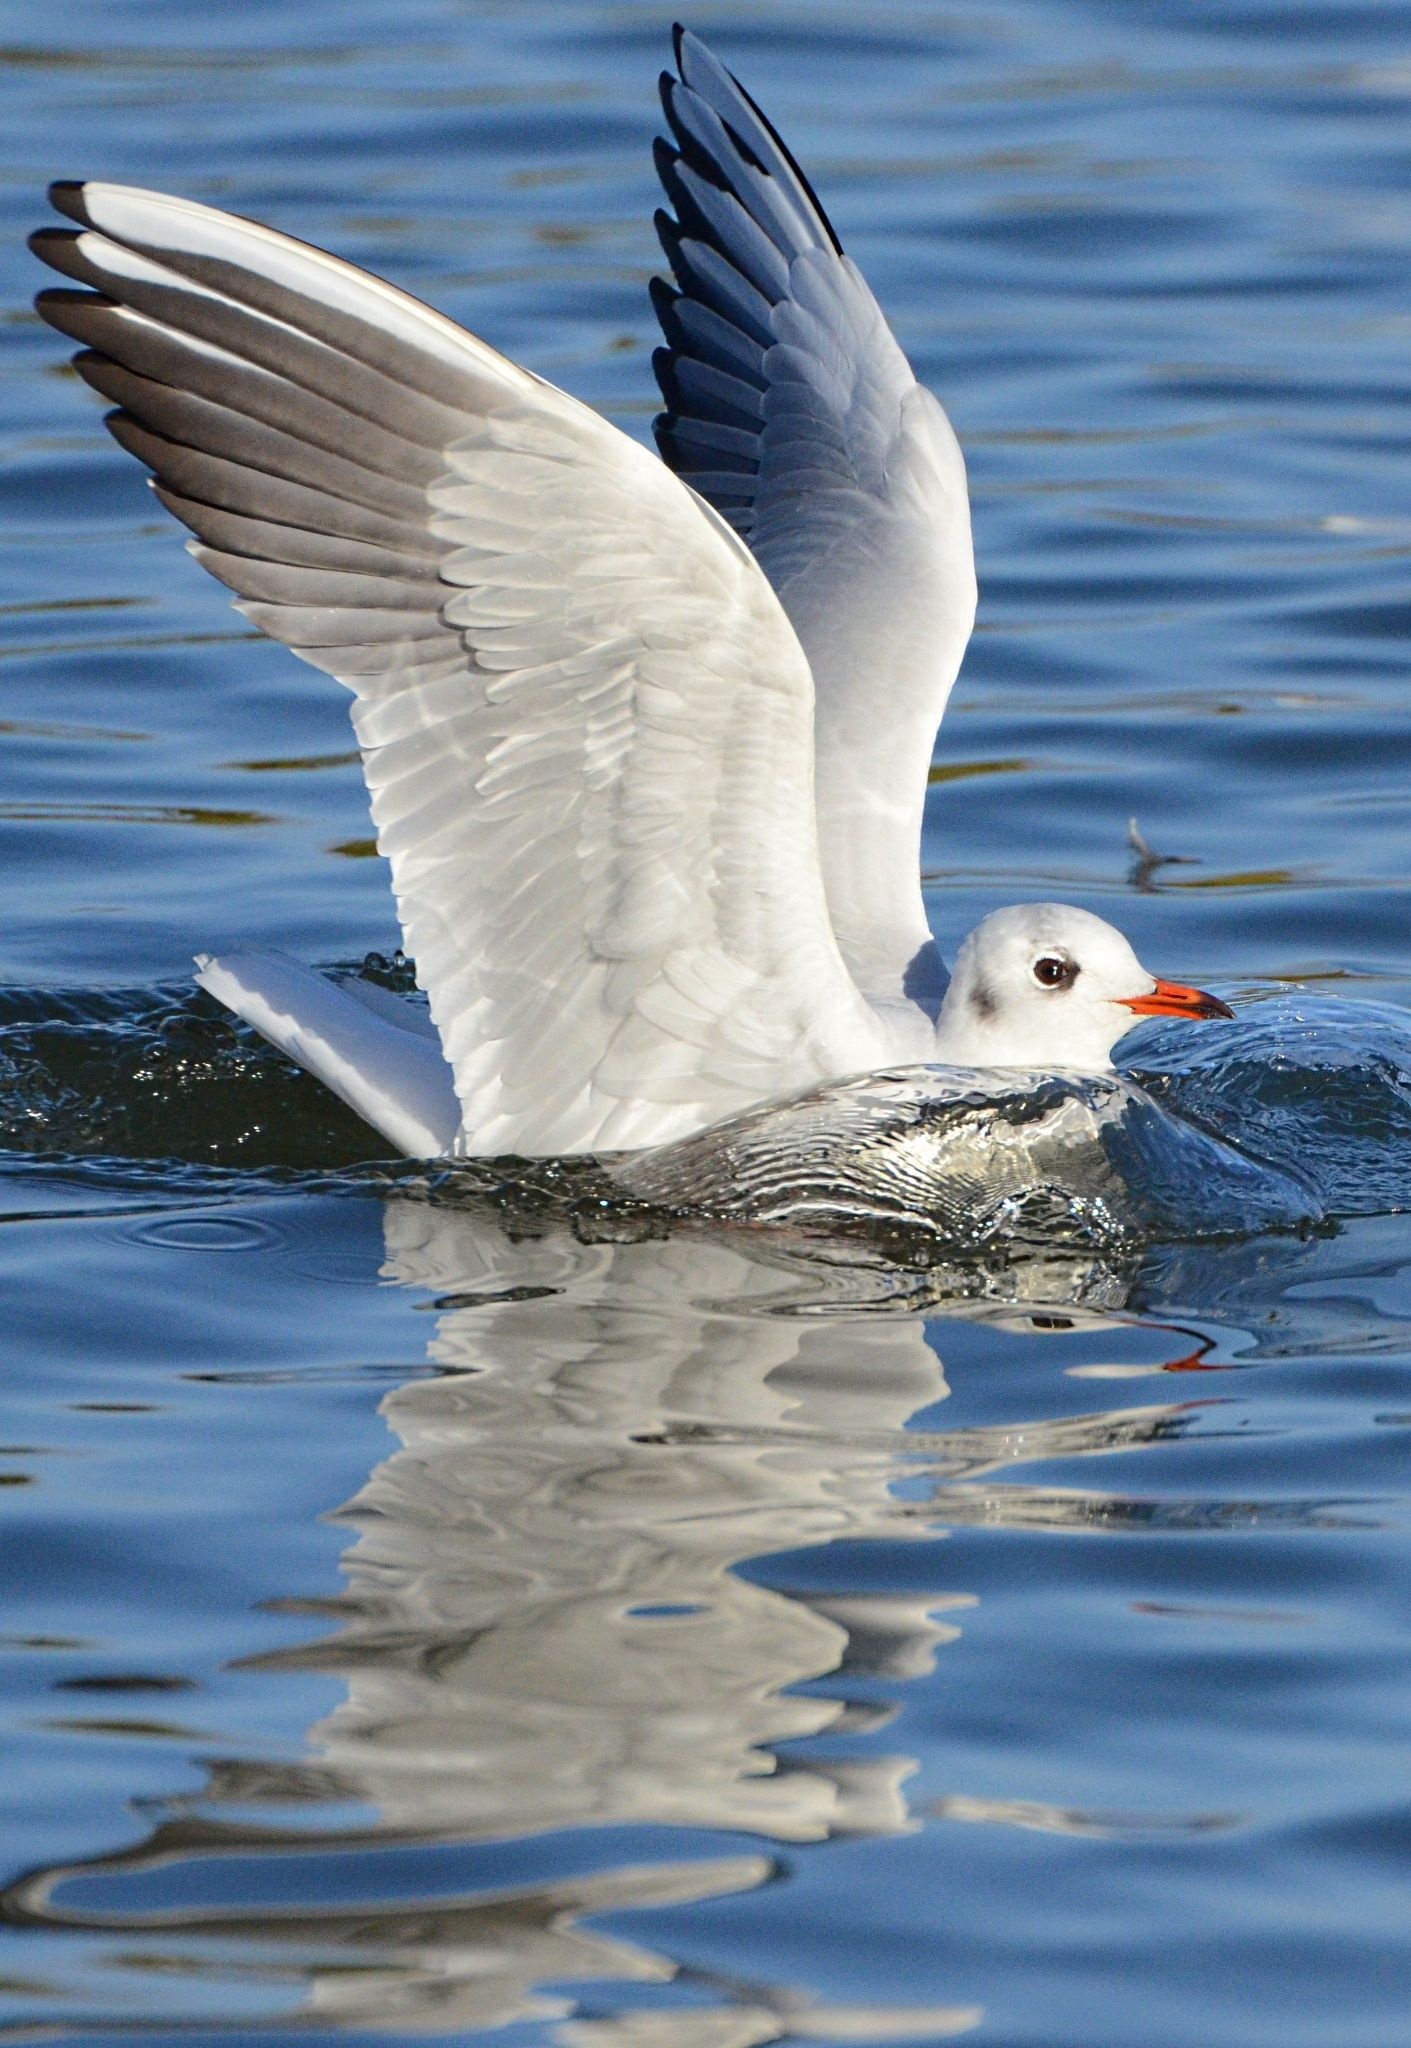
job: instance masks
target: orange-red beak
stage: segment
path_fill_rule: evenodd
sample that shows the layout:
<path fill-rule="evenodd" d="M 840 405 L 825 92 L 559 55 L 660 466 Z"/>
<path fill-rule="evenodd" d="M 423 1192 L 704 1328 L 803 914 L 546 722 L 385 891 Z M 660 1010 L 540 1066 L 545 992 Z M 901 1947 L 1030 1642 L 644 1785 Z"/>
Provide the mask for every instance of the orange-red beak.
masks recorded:
<path fill-rule="evenodd" d="M 1232 1018 L 1234 1013 L 1223 1001 L 1193 987 L 1158 979 L 1153 990 L 1142 997 L 1116 999 L 1138 1015 L 1170 1015 L 1191 1018 Z"/>

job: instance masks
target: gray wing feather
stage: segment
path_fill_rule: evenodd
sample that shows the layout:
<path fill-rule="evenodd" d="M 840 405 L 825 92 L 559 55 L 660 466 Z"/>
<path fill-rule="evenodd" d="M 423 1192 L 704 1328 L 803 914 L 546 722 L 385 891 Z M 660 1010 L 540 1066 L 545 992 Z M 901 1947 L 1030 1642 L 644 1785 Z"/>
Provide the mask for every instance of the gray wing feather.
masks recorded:
<path fill-rule="evenodd" d="M 159 486 L 211 506 L 325 534 L 332 540 L 346 538 L 396 547 L 425 546 L 425 522 L 400 521 L 326 492 L 309 489 L 256 468 L 249 468 L 149 431 L 130 415 L 120 411 L 108 415 L 105 423 L 116 441 L 154 472 Z"/>
<path fill-rule="evenodd" d="M 247 557 L 316 568 L 363 570 L 370 576 L 420 578 L 424 585 L 437 585 L 436 565 L 441 551 L 423 534 L 416 542 L 376 543 L 257 518 L 188 497 L 157 484 L 156 494 L 169 511 L 212 548 Z"/>

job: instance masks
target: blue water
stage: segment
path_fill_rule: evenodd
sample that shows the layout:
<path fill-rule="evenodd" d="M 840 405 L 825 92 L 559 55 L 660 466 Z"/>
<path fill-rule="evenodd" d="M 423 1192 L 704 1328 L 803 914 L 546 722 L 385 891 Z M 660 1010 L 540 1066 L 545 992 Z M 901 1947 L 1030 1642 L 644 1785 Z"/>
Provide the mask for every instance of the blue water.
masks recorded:
<path fill-rule="evenodd" d="M 51 175 L 147 182 L 265 218 L 407 284 L 642 437 L 650 430 L 654 85 L 669 19 L 639 3 L 398 0 L 208 9 L 180 0 L 82 0 L 62 11 L 0 4 L 0 522 L 0 1358 L 0 1885 L 0 2028 L 29 2041 L 489 2042 L 520 2048 L 696 2048 L 968 2038 L 987 2048 L 1393 2048 L 1411 2041 L 1411 1227 L 1402 1215 L 1411 1108 L 1404 1030 L 1366 1005 L 1411 1006 L 1411 7 L 1392 0 L 1064 0 L 706 5 L 692 17 L 788 136 L 968 450 L 982 588 L 980 625 L 940 741 L 925 849 L 928 906 L 944 947 L 999 902 L 1059 895 L 1111 917 L 1157 971 L 1314 1012 L 1302 1060 L 1271 1071 L 1245 1052 L 1172 1076 L 1154 1038 L 1152 1087 L 1212 1130 L 1243 1101 L 1279 1171 L 1317 1182 L 1317 1223 L 897 1260 L 883 1247 L 605 1213 L 563 1194 L 387 1167 L 360 1125 L 184 991 L 193 949 L 268 944 L 331 965 L 397 944 L 339 689 L 251 634 L 197 570 L 28 305 L 41 276 L 22 248 Z M 1169 863 L 1134 857 L 1129 818 Z"/>

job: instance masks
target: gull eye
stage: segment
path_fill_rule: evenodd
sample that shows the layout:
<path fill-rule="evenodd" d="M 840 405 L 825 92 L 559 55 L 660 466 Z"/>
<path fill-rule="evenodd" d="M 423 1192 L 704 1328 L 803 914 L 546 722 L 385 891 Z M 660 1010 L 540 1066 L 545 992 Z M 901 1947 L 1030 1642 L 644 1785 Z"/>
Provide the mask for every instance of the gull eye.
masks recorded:
<path fill-rule="evenodd" d="M 1077 977 L 1078 969 L 1075 963 L 1065 956 L 1045 955 L 1034 962 L 1032 972 L 1041 986 L 1051 990 L 1070 988 Z"/>

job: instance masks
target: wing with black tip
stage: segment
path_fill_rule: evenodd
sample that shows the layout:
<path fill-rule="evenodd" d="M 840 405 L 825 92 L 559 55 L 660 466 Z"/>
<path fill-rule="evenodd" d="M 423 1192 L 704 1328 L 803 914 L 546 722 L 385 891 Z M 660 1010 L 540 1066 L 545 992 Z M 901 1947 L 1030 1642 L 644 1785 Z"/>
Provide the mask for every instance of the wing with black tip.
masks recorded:
<path fill-rule="evenodd" d="M 745 538 L 780 597 L 807 655 L 815 679 L 817 810 L 825 887 L 840 948 L 859 984 L 877 999 L 911 993 L 932 1001 L 945 985 L 921 903 L 918 864 L 921 819 L 935 733 L 972 627 L 976 594 L 964 459 L 940 404 L 915 378 L 862 275 L 848 258 L 803 173 L 754 101 L 693 34 L 676 31 L 677 76 L 663 75 L 663 100 L 672 140 L 658 143 L 658 169 L 673 212 L 657 219 L 675 283 L 657 280 L 653 296 L 667 343 L 655 360 L 666 409 L 655 425 L 664 459 Z"/>

